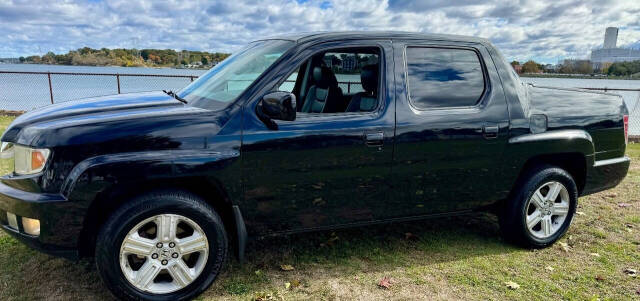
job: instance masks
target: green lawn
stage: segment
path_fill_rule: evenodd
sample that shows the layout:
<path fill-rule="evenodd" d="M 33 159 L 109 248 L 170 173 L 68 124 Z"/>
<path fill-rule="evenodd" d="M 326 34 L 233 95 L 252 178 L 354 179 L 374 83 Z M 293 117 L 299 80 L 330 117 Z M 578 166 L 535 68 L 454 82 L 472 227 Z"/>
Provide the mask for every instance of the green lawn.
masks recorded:
<path fill-rule="evenodd" d="M 625 274 L 624 269 L 640 270 L 640 162 L 640 144 L 631 144 L 627 153 L 633 158 L 631 171 L 624 182 L 615 189 L 580 199 L 578 213 L 574 223 L 561 243 L 543 250 L 526 250 L 504 243 L 500 238 L 495 217 L 488 215 L 433 220 L 403 224 L 394 224 L 329 232 L 302 234 L 253 242 L 248 246 L 247 263 L 242 266 L 232 259 L 212 287 L 201 296 L 198 300 L 297 299 L 361 300 L 390 299 L 459 299 L 530 300 L 542 299 L 601 300 L 626 300 L 640 298 L 640 277 L 635 278 Z M 92 261 L 86 260 L 75 263 L 41 254 L 30 249 L 1 232 L 0 237 L 0 300 L 62 299 L 67 300 L 91 300 L 112 298 L 100 282 Z M 392 283 L 388 289 L 379 288 L 377 282 L 387 275 Z M 0 116 L 0 132 L 13 118 Z M 284 272 L 279 268 L 284 264 L 292 265 L 296 270 Z M 505 282 L 517 282 L 519 289 L 509 289 Z"/>

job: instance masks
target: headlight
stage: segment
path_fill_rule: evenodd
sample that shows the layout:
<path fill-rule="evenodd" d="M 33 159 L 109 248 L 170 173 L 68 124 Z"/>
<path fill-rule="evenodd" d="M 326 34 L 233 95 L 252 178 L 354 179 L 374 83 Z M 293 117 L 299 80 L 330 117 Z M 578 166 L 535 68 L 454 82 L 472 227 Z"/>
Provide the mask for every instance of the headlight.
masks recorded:
<path fill-rule="evenodd" d="M 37 173 L 43 170 L 51 151 L 47 149 L 36 149 L 11 143 L 3 142 L 0 148 L 0 173 L 5 174 L 13 172 L 24 175 Z"/>

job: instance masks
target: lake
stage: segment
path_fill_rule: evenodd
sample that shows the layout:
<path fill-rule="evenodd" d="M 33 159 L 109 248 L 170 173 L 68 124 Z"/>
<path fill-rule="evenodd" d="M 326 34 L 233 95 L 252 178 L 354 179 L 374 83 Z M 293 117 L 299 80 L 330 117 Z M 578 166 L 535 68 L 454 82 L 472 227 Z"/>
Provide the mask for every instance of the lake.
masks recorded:
<path fill-rule="evenodd" d="M 50 104 L 49 88 L 47 75 L 35 74 L 0 74 L 0 110 L 28 110 Z M 88 76 L 52 75 L 51 80 L 54 102 L 60 102 L 84 97 L 115 94 L 118 90 L 118 84 L 115 76 L 92 75 Z M 0 71 L 72 72 L 81 73 L 145 74 L 199 76 L 207 70 L 189 69 L 157 68 L 73 66 L 29 64 L 0 64 Z M 640 80 L 581 79 L 567 78 L 532 78 L 522 77 L 524 82 L 542 86 L 549 86 L 579 88 L 617 88 L 640 89 Z M 120 93 L 160 90 L 177 90 L 187 85 L 192 80 L 188 77 L 180 78 L 127 76 L 120 76 Z M 615 93 L 622 95 L 629 110 L 633 111 L 630 132 L 635 135 L 640 134 L 640 118 L 636 121 L 635 115 L 640 115 L 640 109 L 636 109 L 636 104 L 640 96 L 639 92 L 615 91 Z M 358 75 L 337 79 L 341 81 L 358 81 Z"/>

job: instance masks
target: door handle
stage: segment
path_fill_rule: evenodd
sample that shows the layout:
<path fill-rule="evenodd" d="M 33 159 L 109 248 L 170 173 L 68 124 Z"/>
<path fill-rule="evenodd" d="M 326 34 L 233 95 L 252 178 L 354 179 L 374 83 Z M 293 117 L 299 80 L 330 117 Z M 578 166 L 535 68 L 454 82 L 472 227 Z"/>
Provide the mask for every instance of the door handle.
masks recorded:
<path fill-rule="evenodd" d="M 365 141 L 366 145 L 371 146 L 379 146 L 383 145 L 384 137 L 384 136 L 383 132 L 377 132 L 373 133 L 365 133 Z"/>
<path fill-rule="evenodd" d="M 484 126 L 483 127 L 483 134 L 484 138 L 489 139 L 494 139 L 498 137 L 499 129 L 500 128 L 496 125 L 494 125 L 488 126 L 490 125 L 486 125 Z"/>

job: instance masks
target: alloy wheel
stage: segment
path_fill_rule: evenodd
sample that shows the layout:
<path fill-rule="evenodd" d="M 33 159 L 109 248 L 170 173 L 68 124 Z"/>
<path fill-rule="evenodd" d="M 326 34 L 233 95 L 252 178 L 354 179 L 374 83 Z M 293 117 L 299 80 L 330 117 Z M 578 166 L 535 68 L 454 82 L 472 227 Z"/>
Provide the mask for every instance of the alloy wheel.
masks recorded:
<path fill-rule="evenodd" d="M 541 239 L 549 238 L 559 231 L 567 217 L 570 209 L 570 199 L 568 191 L 562 183 L 556 181 L 552 181 L 544 184 L 538 188 L 528 201 L 526 205 L 526 212 L 525 221 L 528 231 L 535 237 Z"/>
<path fill-rule="evenodd" d="M 157 294 L 165 294 L 177 291 L 191 284 L 202 272 L 206 264 L 209 252 L 209 245 L 206 235 L 199 225 L 189 218 L 180 215 L 170 214 L 162 214 L 148 218 L 134 226 L 124 239 L 120 249 L 120 266 L 123 273 L 130 284 L 142 291 Z"/>

